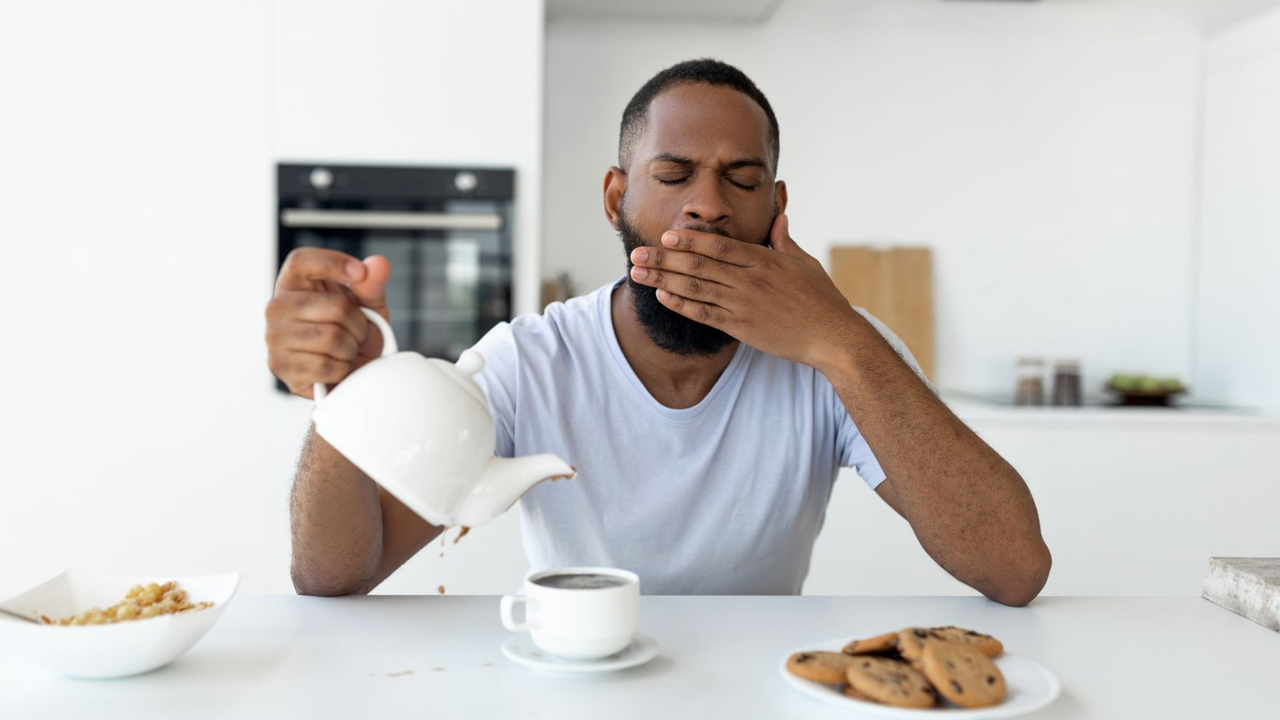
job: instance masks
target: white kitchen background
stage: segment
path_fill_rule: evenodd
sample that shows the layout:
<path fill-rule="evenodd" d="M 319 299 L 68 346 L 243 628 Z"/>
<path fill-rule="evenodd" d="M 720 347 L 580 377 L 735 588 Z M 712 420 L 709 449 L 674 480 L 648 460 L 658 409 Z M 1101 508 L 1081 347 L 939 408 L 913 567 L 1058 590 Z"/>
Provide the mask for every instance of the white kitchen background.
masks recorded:
<path fill-rule="evenodd" d="M 873 239 L 928 245 L 935 250 L 938 383 L 947 389 L 1009 391 L 1017 354 L 1081 357 L 1089 384 L 1126 367 L 1180 375 L 1205 399 L 1263 409 L 1262 414 L 1017 410 L 957 402 L 956 410 L 1022 471 L 1036 496 L 1055 563 L 1047 594 L 1195 594 L 1210 555 L 1280 555 L 1280 418 L 1280 202 L 1280 2 L 1257 0 L 1045 0 L 1033 3 L 926 0 L 763 0 L 756 2 L 413 1 L 19 2 L 0 6 L 0 187 L 7 341 L 0 357 L 0 595 L 33 583 L 65 567 L 165 573 L 242 572 L 247 592 L 290 592 L 287 494 L 310 403 L 276 393 L 266 366 L 262 314 L 275 274 L 273 167 L 277 161 L 503 165 L 517 169 L 517 312 L 537 311 L 540 279 L 567 271 L 583 292 L 619 276 L 624 257 L 602 214 L 599 183 L 615 155 L 618 118 L 629 96 L 656 70 L 691 56 L 714 56 L 741 66 L 767 93 L 779 116 L 795 237 L 824 261 L 832 244 Z M 923 554 L 907 526 L 849 473 L 839 481 L 805 592 L 821 594 L 969 594 Z M 451 546 L 432 545 L 382 586 L 378 592 L 494 593 L 514 588 L 526 566 L 513 512 Z"/>

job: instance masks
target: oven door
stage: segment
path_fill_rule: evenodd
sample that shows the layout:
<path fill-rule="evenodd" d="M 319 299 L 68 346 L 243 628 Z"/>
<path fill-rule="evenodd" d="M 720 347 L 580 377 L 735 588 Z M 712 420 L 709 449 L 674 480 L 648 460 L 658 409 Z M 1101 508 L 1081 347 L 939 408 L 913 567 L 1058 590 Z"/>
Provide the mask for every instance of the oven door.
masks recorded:
<path fill-rule="evenodd" d="M 295 247 L 320 247 L 340 251 L 359 258 L 379 253 L 389 259 L 392 269 L 385 294 L 399 348 L 453 361 L 497 323 L 509 319 L 511 302 L 511 271 L 510 242 L 504 237 L 508 223 L 506 204 L 498 202 L 453 199 L 432 210 L 396 208 L 284 208 L 280 214 L 281 259 Z"/>

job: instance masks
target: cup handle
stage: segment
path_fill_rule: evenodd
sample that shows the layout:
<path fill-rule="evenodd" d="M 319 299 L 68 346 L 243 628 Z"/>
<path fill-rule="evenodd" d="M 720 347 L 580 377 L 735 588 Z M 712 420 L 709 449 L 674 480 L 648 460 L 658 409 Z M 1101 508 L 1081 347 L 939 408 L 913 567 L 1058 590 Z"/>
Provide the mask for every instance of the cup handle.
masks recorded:
<path fill-rule="evenodd" d="M 397 353 L 398 347 L 391 325 L 380 315 L 369 308 L 360 307 L 361 312 L 381 331 L 383 339 L 383 348 L 381 358 Z M 314 401 L 316 406 L 326 398 L 328 393 L 325 383 L 315 383 L 313 389 Z"/>
<path fill-rule="evenodd" d="M 536 606 L 535 602 L 529 597 L 522 595 L 504 595 L 501 601 L 500 610 L 503 624 L 506 629 L 513 632 L 524 632 L 532 629 L 534 624 L 531 613 Z M 525 603 L 525 622 L 521 623 L 515 622 L 513 610 L 516 603 Z"/>

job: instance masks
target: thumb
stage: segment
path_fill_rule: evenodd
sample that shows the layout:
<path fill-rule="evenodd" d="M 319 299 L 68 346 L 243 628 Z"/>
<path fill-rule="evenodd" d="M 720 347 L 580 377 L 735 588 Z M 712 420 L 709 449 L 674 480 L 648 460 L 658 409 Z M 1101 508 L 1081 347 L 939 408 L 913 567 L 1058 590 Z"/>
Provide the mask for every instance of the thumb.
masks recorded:
<path fill-rule="evenodd" d="M 386 303 L 386 284 L 391 272 L 390 262 L 384 257 L 379 255 L 374 255 L 364 259 L 363 263 L 366 268 L 365 277 L 360 281 L 351 283 L 349 288 L 359 301 L 361 305 L 376 311 L 385 318 L 389 319 Z"/>
<path fill-rule="evenodd" d="M 771 230 L 770 237 L 771 246 L 776 250 L 786 253 L 793 254 L 799 252 L 803 252 L 795 241 L 791 239 L 789 232 L 789 218 L 784 212 L 776 217 Z"/>

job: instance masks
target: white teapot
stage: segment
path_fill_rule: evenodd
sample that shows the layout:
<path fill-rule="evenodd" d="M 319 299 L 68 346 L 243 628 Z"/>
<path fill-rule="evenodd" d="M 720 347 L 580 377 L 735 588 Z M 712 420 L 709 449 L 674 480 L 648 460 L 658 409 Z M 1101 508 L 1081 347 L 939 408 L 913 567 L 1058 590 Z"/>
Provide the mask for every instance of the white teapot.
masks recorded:
<path fill-rule="evenodd" d="M 381 332 L 384 343 L 382 356 L 353 372 L 329 393 L 322 382 L 314 386 L 315 405 L 311 416 L 318 434 L 367 475 L 428 522 L 441 527 L 460 525 L 471 527 L 483 524 L 510 508 L 525 492 L 544 479 L 573 476 L 576 471 L 556 455 L 544 454 L 511 459 L 494 457 L 495 437 L 493 422 L 484 395 L 471 376 L 483 369 L 485 360 L 476 351 L 465 351 L 456 365 L 409 351 L 399 352 L 390 324 L 375 312 L 363 307 L 362 311 Z"/>

